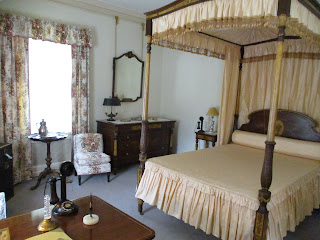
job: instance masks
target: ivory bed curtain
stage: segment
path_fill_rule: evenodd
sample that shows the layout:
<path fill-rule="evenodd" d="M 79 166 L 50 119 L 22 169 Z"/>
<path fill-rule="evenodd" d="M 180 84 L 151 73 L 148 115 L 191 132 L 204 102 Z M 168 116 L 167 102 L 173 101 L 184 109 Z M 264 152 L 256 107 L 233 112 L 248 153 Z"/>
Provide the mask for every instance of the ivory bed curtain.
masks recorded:
<path fill-rule="evenodd" d="M 305 40 L 287 40 L 285 43 L 284 55 L 282 69 L 280 89 L 279 108 L 287 110 L 297 111 L 305 114 L 317 121 L 317 130 L 320 130 L 320 73 L 320 49 L 314 46 L 308 45 Z M 273 82 L 272 78 L 275 67 L 275 63 L 276 43 L 268 43 L 247 47 L 245 50 L 241 81 L 241 88 L 240 103 L 239 126 L 248 122 L 247 114 L 260 109 L 266 109 L 270 108 Z"/>

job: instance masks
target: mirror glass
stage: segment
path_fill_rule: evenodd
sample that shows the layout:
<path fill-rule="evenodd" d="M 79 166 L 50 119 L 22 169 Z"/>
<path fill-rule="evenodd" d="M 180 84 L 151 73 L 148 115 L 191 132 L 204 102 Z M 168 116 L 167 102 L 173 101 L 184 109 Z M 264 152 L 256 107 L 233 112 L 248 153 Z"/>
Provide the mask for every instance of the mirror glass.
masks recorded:
<path fill-rule="evenodd" d="M 113 70 L 114 74 L 113 79 L 113 96 L 117 96 L 122 102 L 133 102 L 137 100 L 142 97 L 142 86 L 143 74 L 144 62 L 142 61 L 135 55 L 131 52 L 129 52 L 119 56 L 121 57 L 114 58 L 113 65 Z"/>

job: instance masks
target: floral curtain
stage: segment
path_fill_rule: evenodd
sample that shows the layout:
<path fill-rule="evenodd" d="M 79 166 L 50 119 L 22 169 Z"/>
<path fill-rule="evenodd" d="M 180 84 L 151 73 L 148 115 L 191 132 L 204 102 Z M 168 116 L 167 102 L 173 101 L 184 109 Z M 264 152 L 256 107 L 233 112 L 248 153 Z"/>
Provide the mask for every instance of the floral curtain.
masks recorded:
<path fill-rule="evenodd" d="M 15 37 L 0 35 L 1 61 L 1 83 L 0 87 L 1 91 L 0 108 L 0 142 L 12 143 L 13 157 L 13 164 L 14 182 L 17 183 L 23 180 L 29 180 L 32 176 L 31 151 L 31 145 L 28 136 L 30 133 L 29 98 L 28 64 L 28 39 L 20 37 Z"/>
<path fill-rule="evenodd" d="M 80 133 L 88 133 L 89 121 L 89 48 L 85 46 L 73 46 L 72 49 L 72 134 L 74 135 Z"/>
<path fill-rule="evenodd" d="M 30 133 L 29 99 L 28 58 L 28 38 L 37 39 L 59 43 L 72 45 L 73 74 L 72 81 L 72 95 L 73 133 L 84 132 L 88 132 L 88 110 L 89 54 L 89 48 L 92 47 L 90 30 L 84 28 L 37 19 L 0 12 L 1 81 L 0 88 L 1 92 L 0 105 L 0 142 L 13 143 L 14 181 L 16 183 L 32 178 L 31 148 L 30 141 L 27 137 Z"/>

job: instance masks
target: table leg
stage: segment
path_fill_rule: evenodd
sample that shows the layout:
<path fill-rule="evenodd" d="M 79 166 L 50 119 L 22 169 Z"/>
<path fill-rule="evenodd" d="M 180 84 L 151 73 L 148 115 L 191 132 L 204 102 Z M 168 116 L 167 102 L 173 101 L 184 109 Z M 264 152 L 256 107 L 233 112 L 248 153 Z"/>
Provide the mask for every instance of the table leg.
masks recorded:
<path fill-rule="evenodd" d="M 213 141 L 212 143 L 212 147 L 215 147 L 215 142 Z"/>
<path fill-rule="evenodd" d="M 47 168 L 45 168 L 49 171 L 53 171 L 51 169 L 51 160 L 52 162 L 51 153 L 50 146 L 51 142 L 47 142 L 47 155 L 46 162 Z"/>
<path fill-rule="evenodd" d="M 42 179 L 43 179 L 48 175 L 52 173 L 51 164 L 52 159 L 51 156 L 50 146 L 51 142 L 47 142 L 47 154 L 46 163 L 47 167 L 41 172 L 38 178 L 36 185 L 33 186 L 29 189 L 31 190 L 35 190 L 39 185 Z"/>
<path fill-rule="evenodd" d="M 209 146 L 209 144 L 207 140 L 205 143 L 205 148 L 208 148 Z"/>
<path fill-rule="evenodd" d="M 196 138 L 196 141 L 195 150 L 198 150 L 198 138 Z"/>

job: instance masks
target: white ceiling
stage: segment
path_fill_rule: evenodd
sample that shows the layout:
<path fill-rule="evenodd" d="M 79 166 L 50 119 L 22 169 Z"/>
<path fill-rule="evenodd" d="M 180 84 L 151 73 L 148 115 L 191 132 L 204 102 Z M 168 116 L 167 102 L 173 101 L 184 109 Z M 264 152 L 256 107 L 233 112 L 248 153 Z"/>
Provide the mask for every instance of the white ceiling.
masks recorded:
<path fill-rule="evenodd" d="M 97 0 L 100 2 L 110 4 L 123 8 L 135 11 L 141 13 L 143 13 L 154 10 L 161 7 L 166 5 L 174 1 L 175 0 Z"/>

